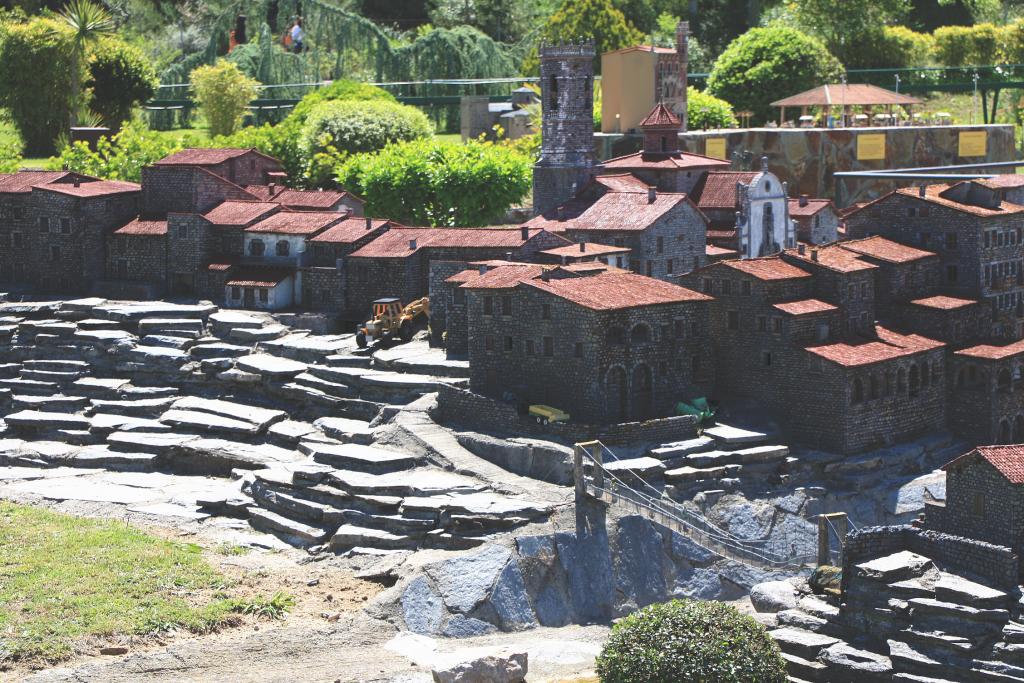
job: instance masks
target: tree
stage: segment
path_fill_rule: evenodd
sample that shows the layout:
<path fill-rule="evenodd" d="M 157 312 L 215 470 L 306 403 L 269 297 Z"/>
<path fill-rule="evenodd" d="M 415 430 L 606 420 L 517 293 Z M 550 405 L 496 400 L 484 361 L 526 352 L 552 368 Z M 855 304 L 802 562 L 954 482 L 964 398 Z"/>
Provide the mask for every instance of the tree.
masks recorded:
<path fill-rule="evenodd" d="M 531 30 L 554 12 L 554 3 L 547 0 L 437 0 L 436 5 L 430 14 L 432 24 L 438 27 L 451 28 L 461 25 L 468 25 L 478 29 L 495 40 L 510 43 L 519 41 Z"/>
<path fill-rule="evenodd" d="M 550 17 L 541 30 L 540 38 L 542 43 L 554 44 L 589 40 L 594 42 L 596 48 L 595 73 L 600 72 L 600 57 L 603 53 L 638 44 L 643 41 L 643 34 L 634 27 L 619 10 L 615 9 L 610 0 L 566 0 L 560 9 Z M 536 73 L 539 66 L 539 58 L 535 48 L 524 62 L 523 71 L 529 73 Z"/>
<path fill-rule="evenodd" d="M 597 672 L 601 683 L 661 683 L 669 681 L 699 681 L 703 683 L 783 683 L 787 681 L 786 666 L 774 641 L 757 621 L 722 603 L 687 600 L 675 600 L 667 603 L 651 605 L 625 618 L 615 625 L 597 661 Z"/>
<path fill-rule="evenodd" d="M 105 124 L 115 130 L 119 130 L 124 121 L 130 119 L 134 107 L 152 97 L 159 82 L 152 64 L 141 50 L 118 40 L 104 39 L 99 42 L 89 59 L 87 88 L 91 89 L 91 109 L 102 118 Z"/>
<path fill-rule="evenodd" d="M 25 153 L 31 156 L 49 155 L 53 150 L 54 141 L 69 121 L 71 76 L 68 66 L 71 57 L 72 43 L 70 31 L 64 23 L 50 18 L 36 18 L 24 23 L 12 22 L 0 24 L 0 106 L 6 109 L 21 135 Z"/>
<path fill-rule="evenodd" d="M 614 6 L 635 26 L 645 34 L 649 34 L 656 30 L 659 16 L 663 14 L 668 14 L 678 16 L 684 16 L 688 14 L 689 0 L 613 0 Z"/>
<path fill-rule="evenodd" d="M 72 46 L 70 72 L 71 78 L 70 105 L 70 126 L 75 127 L 77 120 L 78 111 L 82 104 L 80 98 L 83 66 L 88 48 L 103 36 L 111 34 L 115 27 L 113 20 L 105 8 L 92 0 L 71 0 L 59 16 L 72 31 Z"/>
<path fill-rule="evenodd" d="M 339 185 L 365 199 L 367 215 L 385 216 L 412 225 L 459 226 L 479 226 L 492 224 L 500 219 L 511 205 L 522 200 L 530 189 L 533 159 L 515 149 L 499 144 L 471 140 L 464 144 L 449 143 L 429 138 L 390 145 L 377 153 L 353 155 L 339 168 L 336 177 Z"/>
<path fill-rule="evenodd" d="M 231 135 L 241 123 L 247 104 L 256 97 L 258 82 L 242 73 L 237 65 L 222 59 L 215 64 L 201 66 L 192 71 L 190 78 L 191 86 L 198 104 L 208 123 L 211 135 Z"/>
<path fill-rule="evenodd" d="M 651 32 L 650 39 L 651 44 L 659 47 L 676 48 L 676 30 L 680 20 L 678 16 L 663 12 L 657 19 L 656 28 Z M 712 61 L 707 51 L 703 45 L 693 34 L 688 37 L 688 72 L 693 73 L 705 73 L 711 70 Z"/>
<path fill-rule="evenodd" d="M 819 41 L 791 28 L 774 26 L 754 29 L 736 39 L 715 62 L 708 80 L 707 92 L 725 100 L 738 110 L 751 110 L 755 121 L 762 122 L 771 119 L 770 102 L 825 83 L 838 81 L 843 72 L 842 64 Z"/>
<path fill-rule="evenodd" d="M 788 6 L 791 10 L 800 28 L 809 34 L 821 39 L 830 52 L 849 68 L 855 68 L 871 62 L 874 56 L 872 47 L 882 44 L 882 33 L 885 26 L 898 23 L 905 18 L 911 7 L 910 0 L 801 0 Z"/>
<path fill-rule="evenodd" d="M 687 112 L 688 126 L 690 130 L 709 129 L 719 129 L 732 127 L 736 125 L 737 121 L 731 105 L 727 102 L 690 86 L 687 92 Z"/>

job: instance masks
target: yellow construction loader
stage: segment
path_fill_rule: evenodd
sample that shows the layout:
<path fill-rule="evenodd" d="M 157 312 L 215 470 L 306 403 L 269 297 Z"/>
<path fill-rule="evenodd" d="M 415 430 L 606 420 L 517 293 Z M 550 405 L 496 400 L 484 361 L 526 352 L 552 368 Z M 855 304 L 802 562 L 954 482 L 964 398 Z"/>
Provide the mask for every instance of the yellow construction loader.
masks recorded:
<path fill-rule="evenodd" d="M 425 326 L 430 314 L 429 298 L 425 297 L 413 301 L 403 307 L 400 299 L 396 297 L 389 297 L 373 301 L 373 317 L 364 324 L 357 327 L 356 340 L 359 347 L 364 348 L 369 344 L 381 339 L 392 339 L 397 336 L 405 343 L 411 339 L 417 326 Z"/>

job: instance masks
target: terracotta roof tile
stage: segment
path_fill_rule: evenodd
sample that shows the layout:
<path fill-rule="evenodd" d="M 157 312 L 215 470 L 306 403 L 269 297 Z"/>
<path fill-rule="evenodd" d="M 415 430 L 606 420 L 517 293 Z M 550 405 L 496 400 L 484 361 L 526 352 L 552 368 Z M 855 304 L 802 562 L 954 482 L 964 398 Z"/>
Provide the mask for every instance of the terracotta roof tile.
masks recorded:
<path fill-rule="evenodd" d="M 980 457 L 992 465 L 1012 484 L 1024 484 L 1024 445 L 994 445 L 992 446 L 979 446 L 947 463 L 942 469 L 946 471 L 950 469 L 964 464 L 975 456 Z"/>
<path fill-rule="evenodd" d="M 777 257 L 764 257 L 764 258 L 728 260 L 717 262 L 723 266 L 728 267 L 750 275 L 760 280 L 769 281 L 786 280 L 812 277 L 810 273 L 788 263 Z"/>
<path fill-rule="evenodd" d="M 630 192 L 647 193 L 650 186 L 644 181 L 629 173 L 620 173 L 618 174 L 597 175 L 593 178 L 593 182 L 601 185 L 613 192 Z"/>
<path fill-rule="evenodd" d="M 294 189 L 283 186 L 276 186 L 272 189 L 269 185 L 248 185 L 243 189 L 265 201 L 273 201 L 292 208 L 315 209 L 330 209 L 346 197 L 362 202 L 363 201 L 345 191 L 329 190 L 306 190 Z"/>
<path fill-rule="evenodd" d="M 944 310 L 953 310 L 979 304 L 977 300 L 938 295 L 910 301 L 911 304 L 928 308 Z"/>
<path fill-rule="evenodd" d="M 211 263 L 207 265 L 207 270 L 217 272 L 222 272 L 230 270 L 234 264 L 228 263 Z"/>
<path fill-rule="evenodd" d="M 72 183 L 49 183 L 33 186 L 37 189 L 51 191 L 82 198 L 87 198 L 135 192 L 141 192 L 141 186 L 135 183 L 120 181 L 99 180 L 97 181 L 81 182 L 77 187 Z"/>
<path fill-rule="evenodd" d="M 609 192 L 602 196 L 573 219 L 551 221 L 562 230 L 601 231 L 644 231 L 669 211 L 679 205 L 689 201 L 686 194 L 657 192 L 652 202 L 646 193 L 620 192 Z M 530 225 L 546 226 L 547 222 L 538 224 L 531 220 Z"/>
<path fill-rule="evenodd" d="M 955 352 L 958 355 L 987 360 L 999 360 L 1024 353 L 1024 340 L 1020 340 L 1004 346 L 996 346 L 984 344 L 968 348 Z"/>
<path fill-rule="evenodd" d="M 345 219 L 346 214 L 338 212 L 281 211 L 265 218 L 247 228 L 245 232 L 260 233 L 273 233 L 303 235 L 312 235 Z"/>
<path fill-rule="evenodd" d="M 558 257 L 577 258 L 582 258 L 594 256 L 600 256 L 612 254 L 621 254 L 630 252 L 631 248 L 593 243 L 578 243 L 542 251 L 540 253 Z"/>
<path fill-rule="evenodd" d="M 727 169 L 731 166 L 730 162 L 724 160 L 688 152 L 668 153 L 653 153 L 637 152 L 632 154 L 605 160 L 601 165 L 606 169 L 645 169 L 649 170 L 668 169 L 708 170 Z"/>
<path fill-rule="evenodd" d="M 679 129 L 682 125 L 681 119 L 677 116 L 662 103 L 658 103 L 639 124 L 639 128 L 672 128 Z"/>
<path fill-rule="evenodd" d="M 217 165 L 229 160 L 246 154 L 254 150 L 237 148 L 190 148 L 174 153 L 155 162 L 155 165 Z"/>
<path fill-rule="evenodd" d="M 838 310 L 837 306 L 815 299 L 806 299 L 797 301 L 774 304 L 773 307 L 787 314 L 796 316 L 828 312 Z"/>
<path fill-rule="evenodd" d="M 29 193 L 33 186 L 49 184 L 71 175 L 68 171 L 45 171 L 24 170 L 9 174 L 0 174 L 0 193 Z"/>
<path fill-rule="evenodd" d="M 725 240 L 734 239 L 737 235 L 737 230 L 725 230 L 707 229 L 707 239 L 718 239 Z"/>
<path fill-rule="evenodd" d="M 167 234 L 167 220 L 147 220 L 136 218 L 114 231 L 114 235 L 153 236 L 161 236 Z"/>
<path fill-rule="evenodd" d="M 847 105 L 857 106 L 868 105 L 913 105 L 922 103 L 919 99 L 891 91 L 869 84 L 826 84 L 770 103 L 775 107 L 802 107 L 806 106 Z"/>
<path fill-rule="evenodd" d="M 368 235 L 374 234 L 389 225 L 389 221 L 385 219 L 377 219 L 362 217 L 351 217 L 343 220 L 325 230 L 309 240 L 312 243 L 329 243 L 348 244 L 356 242 Z"/>
<path fill-rule="evenodd" d="M 709 257 L 725 257 L 734 256 L 738 254 L 737 250 L 729 249 L 709 244 L 705 248 L 705 254 Z"/>
<path fill-rule="evenodd" d="M 594 310 L 612 310 L 643 306 L 695 301 L 710 301 L 711 297 L 667 282 L 624 271 L 612 271 L 589 276 L 547 280 L 535 279 L 522 283 L 526 286 L 537 288 L 576 304 Z"/>
<path fill-rule="evenodd" d="M 694 194 L 699 196 L 697 204 L 700 209 L 735 209 L 738 203 L 737 182 L 748 186 L 760 174 L 756 172 L 713 171 L 706 174 L 706 175 L 694 190 Z"/>
<path fill-rule="evenodd" d="M 1002 189 L 1024 187 L 1024 175 L 1018 174 L 1001 174 L 988 178 L 980 178 L 974 181 L 984 186 L 994 189 Z"/>
<path fill-rule="evenodd" d="M 949 189 L 951 185 L 939 184 L 927 186 L 925 196 L 920 198 L 919 188 L 901 188 L 893 191 L 897 194 L 918 198 L 927 202 L 979 217 L 985 218 L 1010 215 L 1024 212 L 1024 206 L 1018 205 L 1003 201 L 998 208 L 994 209 L 960 202 L 941 196 L 941 193 Z M 883 201 L 883 197 L 876 201 Z"/>
<path fill-rule="evenodd" d="M 253 201 L 229 200 L 223 202 L 203 215 L 209 222 L 215 225 L 243 226 L 280 208 L 278 203 Z"/>
<path fill-rule="evenodd" d="M 823 210 L 833 206 L 832 200 L 828 199 L 812 198 L 807 198 L 806 203 L 801 207 L 801 198 L 790 198 L 788 201 L 788 208 L 790 216 L 794 218 L 800 218 L 811 217 Z"/>
<path fill-rule="evenodd" d="M 816 265 L 840 272 L 853 272 L 876 269 L 877 266 L 861 259 L 857 254 L 842 248 L 838 243 L 821 247 L 810 247 L 805 249 L 805 253 L 801 255 L 798 249 L 792 249 L 786 250 L 786 255 L 799 259 L 812 267 Z M 815 252 L 818 257 L 815 261 Z"/>
<path fill-rule="evenodd" d="M 943 343 L 917 335 L 903 335 L 876 325 L 877 339 L 860 341 L 840 342 L 814 347 L 807 347 L 807 351 L 844 367 L 856 367 L 891 360 L 942 347 Z"/>
<path fill-rule="evenodd" d="M 229 286 L 271 288 L 279 284 L 292 275 L 293 271 L 288 269 L 265 267 L 243 267 L 234 272 L 226 283 Z"/>
<path fill-rule="evenodd" d="M 842 242 L 837 245 L 843 249 L 891 263 L 905 263 L 936 256 L 934 252 L 922 250 L 896 242 L 880 236 L 873 236 L 867 238 Z"/>
<path fill-rule="evenodd" d="M 456 275 L 464 278 L 458 281 L 464 282 L 461 287 L 468 289 L 508 289 L 513 288 L 524 281 L 540 276 L 546 267 L 536 264 L 512 264 L 494 267 L 481 274 L 479 271 L 465 271 Z M 467 272 L 472 275 L 462 275 Z"/>
<path fill-rule="evenodd" d="M 516 249 L 524 245 L 521 228 L 425 228 L 395 227 L 356 251 L 350 256 L 358 258 L 403 258 L 411 255 L 426 247 L 451 249 L 464 248 L 501 248 Z M 532 239 L 542 231 L 538 228 L 528 228 L 528 238 Z M 410 244 L 415 239 L 415 248 L 410 248 Z"/>

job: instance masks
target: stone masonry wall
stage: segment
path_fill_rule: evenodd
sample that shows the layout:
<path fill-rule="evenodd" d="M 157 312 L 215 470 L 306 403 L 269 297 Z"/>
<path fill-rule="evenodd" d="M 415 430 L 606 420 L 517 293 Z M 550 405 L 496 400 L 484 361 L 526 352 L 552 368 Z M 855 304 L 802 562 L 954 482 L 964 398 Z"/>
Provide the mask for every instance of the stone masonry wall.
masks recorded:
<path fill-rule="evenodd" d="M 975 456 L 962 463 L 948 469 L 946 473 L 946 499 L 943 513 L 925 519 L 926 528 L 950 534 L 981 540 L 1019 550 L 1024 539 L 1024 498 L 1019 485 L 1013 485 L 989 463 L 982 458 Z M 937 508 L 930 507 L 929 515 Z"/>

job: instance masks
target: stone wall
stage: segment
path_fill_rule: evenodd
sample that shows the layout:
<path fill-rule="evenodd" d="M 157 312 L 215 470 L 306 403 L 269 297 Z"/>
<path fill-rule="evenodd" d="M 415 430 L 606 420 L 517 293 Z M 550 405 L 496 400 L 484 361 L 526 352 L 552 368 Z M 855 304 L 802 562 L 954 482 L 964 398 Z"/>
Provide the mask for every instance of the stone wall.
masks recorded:
<path fill-rule="evenodd" d="M 303 307 L 320 311 L 341 312 L 345 306 L 345 283 L 342 269 L 331 267 L 314 267 L 301 270 L 302 284 Z"/>
<path fill-rule="evenodd" d="M 107 258 L 106 277 L 111 280 L 118 280 L 134 283 L 150 283 L 155 291 L 162 292 L 166 287 L 167 259 L 167 235 L 113 235 L 110 240 Z"/>
<path fill-rule="evenodd" d="M 987 580 L 1002 589 L 1015 590 L 1018 584 L 1019 556 L 1008 548 L 971 539 L 905 525 L 905 526 L 870 527 L 851 532 L 843 547 L 843 570 L 842 589 L 845 596 L 853 570 L 853 566 L 879 557 L 906 550 L 925 556 L 933 560 L 939 568 L 957 573 L 964 572 Z"/>
<path fill-rule="evenodd" d="M 835 199 L 838 207 L 872 199 L 905 184 L 902 180 L 848 178 L 840 180 L 832 175 L 838 171 L 857 171 L 982 162 L 1009 161 L 1015 159 L 1014 126 L 1002 124 L 966 126 L 927 126 L 838 129 L 793 129 L 763 128 L 709 131 L 691 131 L 680 136 L 680 149 L 704 155 L 708 138 L 726 138 L 726 157 L 732 159 L 734 153 L 749 152 L 753 161 L 767 155 L 770 169 L 788 184 L 791 197 L 801 194 Z M 600 160 L 639 151 L 643 136 L 596 134 L 594 142 Z M 987 156 L 964 158 L 957 156 L 960 131 L 988 131 Z M 857 137 L 882 133 L 886 138 L 886 159 L 857 161 Z"/>
<path fill-rule="evenodd" d="M 974 358 L 953 354 L 948 379 L 955 391 L 949 402 L 949 430 L 976 444 L 1007 443 L 1019 443 L 1024 441 L 1024 386 L 1020 379 L 1014 379 L 1022 353 L 998 360 Z"/>
<path fill-rule="evenodd" d="M 979 456 L 972 456 L 946 470 L 946 498 L 944 507 L 934 505 L 929 507 L 925 520 L 926 528 L 945 533 L 972 538 L 1019 549 L 1024 538 L 1024 496 L 1019 485 L 1012 484 L 988 462 Z"/>

